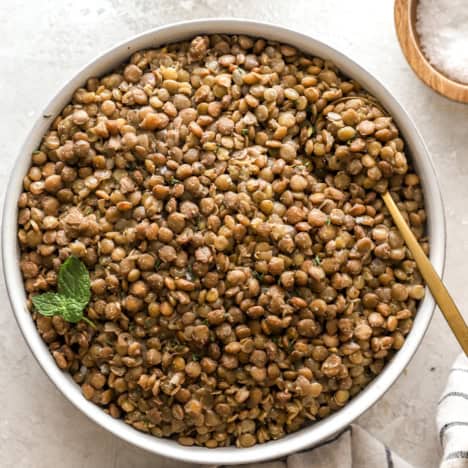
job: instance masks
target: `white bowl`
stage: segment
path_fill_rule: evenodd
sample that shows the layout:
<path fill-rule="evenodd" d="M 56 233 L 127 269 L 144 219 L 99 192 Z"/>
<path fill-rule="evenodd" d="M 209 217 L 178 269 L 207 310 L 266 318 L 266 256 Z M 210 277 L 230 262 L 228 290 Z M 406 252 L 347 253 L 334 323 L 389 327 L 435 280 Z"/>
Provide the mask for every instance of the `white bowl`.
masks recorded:
<path fill-rule="evenodd" d="M 43 112 L 29 134 L 21 149 L 11 175 L 5 198 L 2 229 L 3 235 L 2 243 L 4 274 L 11 303 L 18 324 L 32 352 L 45 372 L 65 396 L 81 411 L 98 424 L 128 442 L 151 452 L 183 461 L 208 464 L 230 464 L 256 462 L 283 456 L 319 444 L 343 429 L 380 399 L 405 368 L 421 342 L 432 317 L 435 304 L 431 295 L 427 294 L 419 308 L 413 327 L 401 349 L 378 377 L 363 391 L 339 411 L 323 420 L 278 440 L 248 448 L 239 449 L 234 447 L 212 449 L 196 447 L 184 447 L 171 440 L 158 438 L 138 431 L 120 420 L 114 419 L 82 396 L 79 386 L 65 373 L 60 370 L 39 335 L 30 314 L 25 305 L 26 298 L 19 266 L 17 236 L 17 201 L 22 189 L 22 180 L 28 169 L 32 152 L 36 149 L 53 119 L 69 101 L 75 89 L 83 85 L 88 77 L 103 75 L 127 59 L 135 51 L 185 39 L 198 34 L 233 33 L 263 37 L 290 44 L 307 53 L 331 60 L 347 75 L 355 79 L 377 98 L 395 119 L 407 143 L 416 169 L 421 178 L 428 217 L 427 224 L 430 241 L 431 260 L 438 273 L 442 273 L 445 255 L 445 223 L 443 207 L 437 180 L 430 157 L 420 135 L 406 112 L 382 84 L 352 60 L 330 47 L 310 37 L 279 26 L 251 21 L 227 19 L 208 19 L 173 24 L 152 30 L 127 40 L 101 55 L 86 66 L 60 90 Z"/>

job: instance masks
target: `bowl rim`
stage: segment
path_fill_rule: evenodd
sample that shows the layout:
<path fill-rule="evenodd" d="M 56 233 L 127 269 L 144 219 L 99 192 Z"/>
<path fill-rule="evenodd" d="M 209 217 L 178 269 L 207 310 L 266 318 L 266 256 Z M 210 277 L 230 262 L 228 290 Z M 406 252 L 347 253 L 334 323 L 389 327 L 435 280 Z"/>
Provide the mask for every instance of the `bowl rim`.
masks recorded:
<path fill-rule="evenodd" d="M 444 269 L 446 233 L 445 215 L 439 186 L 431 159 L 422 138 L 408 114 L 380 81 L 346 55 L 310 36 L 275 24 L 245 19 L 211 18 L 178 22 L 151 29 L 120 42 L 92 60 L 72 76 L 52 98 L 28 134 L 20 150 L 11 173 L 5 195 L 2 225 L 2 257 L 6 288 L 14 315 L 22 334 L 32 353 L 48 377 L 68 400 L 94 422 L 123 440 L 147 451 L 181 461 L 204 464 L 237 464 L 258 462 L 285 456 L 325 441 L 345 428 L 374 404 L 392 385 L 408 364 L 424 336 L 431 319 L 435 306 L 432 296 L 428 293 L 420 305 L 412 328 L 402 348 L 385 367 L 381 374 L 343 408 L 327 418 L 277 440 L 241 449 L 234 447 L 210 449 L 199 447 L 184 447 L 172 440 L 159 438 L 138 431 L 120 420 L 116 420 L 82 396 L 79 386 L 69 376 L 60 370 L 39 335 L 25 303 L 26 298 L 18 262 L 17 227 L 17 200 L 22 188 L 22 179 L 30 164 L 30 154 L 34 150 L 55 116 L 61 111 L 75 89 L 83 84 L 88 77 L 101 75 L 126 59 L 135 51 L 193 37 L 198 34 L 242 34 L 266 38 L 293 45 L 303 52 L 333 61 L 342 72 L 359 82 L 383 104 L 396 121 L 409 147 L 416 170 L 421 177 L 428 216 L 428 230 L 430 237 L 431 261 L 440 276 Z"/>

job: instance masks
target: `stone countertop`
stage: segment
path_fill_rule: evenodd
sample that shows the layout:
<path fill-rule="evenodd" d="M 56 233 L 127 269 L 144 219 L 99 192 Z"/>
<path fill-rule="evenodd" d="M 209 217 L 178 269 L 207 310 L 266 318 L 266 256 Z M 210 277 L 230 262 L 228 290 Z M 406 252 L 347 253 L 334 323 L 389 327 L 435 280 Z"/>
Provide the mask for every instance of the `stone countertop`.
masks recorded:
<path fill-rule="evenodd" d="M 468 134 L 466 130 L 467 106 L 451 102 L 435 94 L 419 82 L 406 63 L 398 45 L 393 24 L 393 2 L 389 0 L 327 0 L 296 0 L 292 3 L 278 0 L 78 0 L 1 0 L 0 5 L 0 110 L 2 150 L 0 154 L 0 186 L 4 187 L 20 146 L 33 123 L 56 90 L 90 59 L 119 41 L 152 27 L 181 20 L 205 17 L 241 17 L 270 21 L 310 34 L 347 54 L 379 78 L 394 94 L 414 119 L 432 154 L 444 197 L 448 229 L 446 283 L 460 305 L 468 302 L 464 271 L 468 248 L 468 185 L 464 181 L 468 171 Z M 49 381 L 31 355 L 17 327 L 9 307 L 4 285 L 0 282 L 0 300 L 5 306 L 0 321 L 0 399 L 3 403 L 0 425 L 1 467 L 42 468 L 64 466 L 68 468 L 129 467 L 175 467 L 183 464 L 152 455 L 126 444 L 91 422 L 70 404 Z M 359 419 L 359 423 L 416 466 L 436 467 L 440 452 L 434 417 L 436 403 L 445 383 L 449 367 L 457 352 L 457 347 L 441 315 L 437 312 L 421 347 L 408 368 L 382 400 Z"/>

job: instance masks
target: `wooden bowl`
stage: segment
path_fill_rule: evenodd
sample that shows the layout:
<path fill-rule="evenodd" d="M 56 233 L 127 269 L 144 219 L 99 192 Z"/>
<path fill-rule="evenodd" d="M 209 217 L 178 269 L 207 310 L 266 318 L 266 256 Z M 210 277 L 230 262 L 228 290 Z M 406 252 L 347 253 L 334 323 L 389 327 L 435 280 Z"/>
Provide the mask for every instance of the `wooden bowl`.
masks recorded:
<path fill-rule="evenodd" d="M 427 85 L 440 94 L 450 99 L 468 104 L 468 85 L 451 79 L 444 75 L 432 65 L 429 62 L 423 53 L 420 46 L 419 39 L 416 29 L 416 9 L 418 0 L 395 0 L 394 15 L 396 30 L 399 42 L 403 52 L 409 64 L 418 77 Z"/>

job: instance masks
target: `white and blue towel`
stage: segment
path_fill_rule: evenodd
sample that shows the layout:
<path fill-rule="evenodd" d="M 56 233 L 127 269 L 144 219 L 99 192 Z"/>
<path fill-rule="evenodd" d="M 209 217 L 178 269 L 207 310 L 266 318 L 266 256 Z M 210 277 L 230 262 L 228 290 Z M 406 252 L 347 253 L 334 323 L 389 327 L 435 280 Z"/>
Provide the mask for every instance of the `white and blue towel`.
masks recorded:
<path fill-rule="evenodd" d="M 440 442 L 443 448 L 443 456 L 440 467 L 443 468 L 468 468 L 468 359 L 463 355 L 459 355 L 451 369 L 446 387 L 438 403 L 437 420 L 437 426 L 439 433 Z"/>

